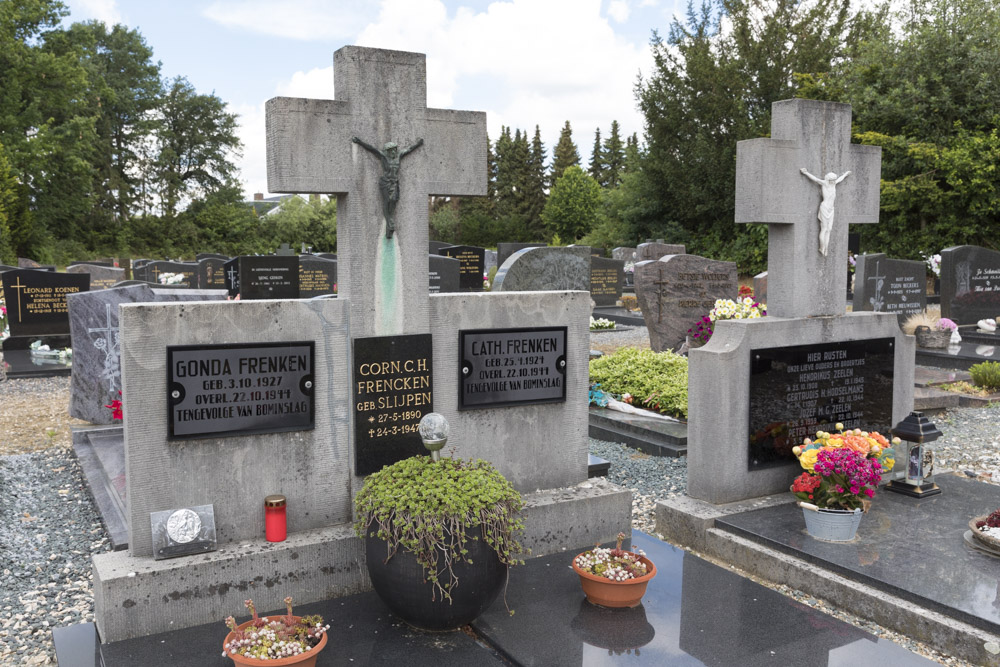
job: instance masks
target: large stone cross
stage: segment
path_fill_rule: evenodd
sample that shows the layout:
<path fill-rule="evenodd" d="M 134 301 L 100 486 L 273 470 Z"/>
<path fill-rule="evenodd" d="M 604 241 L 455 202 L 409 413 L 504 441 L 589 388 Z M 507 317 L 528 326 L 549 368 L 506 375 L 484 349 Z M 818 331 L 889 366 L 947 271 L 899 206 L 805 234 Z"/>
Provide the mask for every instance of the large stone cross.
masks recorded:
<path fill-rule="evenodd" d="M 487 141 L 485 113 L 427 108 L 426 99 L 426 62 L 423 54 L 347 46 L 334 53 L 335 100 L 273 98 L 266 103 L 268 189 L 273 192 L 337 194 L 338 295 L 350 299 L 351 337 L 429 332 L 428 277 L 428 196 L 486 195 Z M 377 150 L 388 152 L 387 144 L 397 144 L 399 151 L 418 146 L 394 165 L 398 199 L 394 204 L 395 230 L 388 238 L 383 193 L 388 169 L 370 149 L 352 140 L 356 137 Z"/>
<path fill-rule="evenodd" d="M 797 99 L 777 102 L 772 105 L 771 137 L 741 141 L 737 145 L 735 220 L 739 223 L 768 223 L 768 316 L 789 317 L 840 315 L 846 311 L 848 224 L 878 223 L 881 147 L 851 144 L 851 107 L 847 104 Z M 824 216 L 828 225 L 828 244 L 820 238 Z M 830 173 L 835 177 L 824 181 Z"/>

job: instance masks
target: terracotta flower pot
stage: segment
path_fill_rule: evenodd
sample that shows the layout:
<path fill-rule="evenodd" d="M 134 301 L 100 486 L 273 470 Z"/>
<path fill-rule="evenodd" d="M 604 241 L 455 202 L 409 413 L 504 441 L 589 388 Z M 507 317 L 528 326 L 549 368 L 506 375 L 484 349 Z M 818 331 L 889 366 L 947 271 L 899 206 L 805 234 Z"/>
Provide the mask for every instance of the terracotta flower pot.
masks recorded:
<path fill-rule="evenodd" d="M 244 665 L 248 667 L 282 667 L 294 665 L 298 667 L 315 667 L 319 652 L 327 645 L 328 632 L 324 632 L 319 643 L 310 650 L 300 654 L 284 658 L 264 660 L 231 653 L 226 650 L 226 656 L 232 659 L 236 665 Z M 234 632 L 229 632 L 224 641 L 224 647 L 234 639 Z M 243 630 L 252 624 L 251 620 L 237 626 L 239 630 Z M 299 619 L 299 616 L 293 616 L 294 619 Z"/>
<path fill-rule="evenodd" d="M 583 591 L 591 603 L 605 607 L 617 608 L 638 606 L 646 590 L 648 582 L 654 578 L 656 574 L 655 564 L 643 555 L 638 559 L 645 564 L 647 569 L 647 574 L 641 577 L 620 581 L 615 581 L 586 572 L 577 566 L 575 557 L 572 563 L 573 570 L 579 575 Z"/>

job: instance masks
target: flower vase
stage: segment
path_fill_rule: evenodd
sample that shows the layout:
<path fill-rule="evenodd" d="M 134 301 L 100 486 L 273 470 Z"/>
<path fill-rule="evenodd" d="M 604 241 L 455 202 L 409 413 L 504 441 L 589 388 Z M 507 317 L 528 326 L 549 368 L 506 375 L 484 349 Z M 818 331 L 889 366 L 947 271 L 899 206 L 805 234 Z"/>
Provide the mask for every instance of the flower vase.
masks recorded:
<path fill-rule="evenodd" d="M 647 587 L 648 582 L 656 576 L 656 567 L 646 556 L 640 556 L 639 560 L 646 565 L 647 572 L 644 576 L 621 581 L 617 581 L 595 575 L 580 568 L 576 564 L 576 557 L 572 563 L 572 568 L 579 575 L 581 586 L 587 598 L 591 603 L 604 607 L 616 608 L 635 607 L 639 605 Z"/>
<path fill-rule="evenodd" d="M 833 542 L 847 542 L 853 540 L 856 536 L 863 512 L 860 508 L 852 510 L 817 508 L 802 502 L 798 503 L 802 509 L 808 534 L 817 539 Z"/>

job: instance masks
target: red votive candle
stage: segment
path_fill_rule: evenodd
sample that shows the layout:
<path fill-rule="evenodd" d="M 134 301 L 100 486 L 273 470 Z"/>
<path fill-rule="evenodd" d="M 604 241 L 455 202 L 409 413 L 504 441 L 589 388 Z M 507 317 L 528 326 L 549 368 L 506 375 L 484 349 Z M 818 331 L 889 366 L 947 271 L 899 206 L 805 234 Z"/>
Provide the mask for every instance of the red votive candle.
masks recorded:
<path fill-rule="evenodd" d="M 270 495 L 265 498 L 265 530 L 266 540 L 270 542 L 280 542 L 285 540 L 287 535 L 286 506 L 286 498 L 282 495 Z"/>

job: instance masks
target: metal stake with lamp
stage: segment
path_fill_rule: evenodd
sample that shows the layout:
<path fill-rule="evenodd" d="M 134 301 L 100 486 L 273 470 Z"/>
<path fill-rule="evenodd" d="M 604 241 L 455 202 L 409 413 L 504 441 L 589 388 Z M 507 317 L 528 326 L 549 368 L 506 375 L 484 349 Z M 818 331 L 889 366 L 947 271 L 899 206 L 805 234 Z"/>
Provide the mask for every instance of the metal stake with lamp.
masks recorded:
<path fill-rule="evenodd" d="M 420 421 L 418 428 L 419 434 L 426 449 L 430 451 L 431 459 L 436 462 L 440 460 L 440 451 L 446 443 L 448 438 L 450 429 L 447 419 L 442 415 L 438 413 L 431 412 L 423 416 Z"/>
<path fill-rule="evenodd" d="M 898 445 L 905 450 L 896 455 L 906 454 L 907 465 L 903 478 L 890 481 L 885 488 L 888 490 L 919 498 L 940 494 L 942 490 L 934 481 L 933 476 L 934 457 L 932 448 L 928 445 L 944 434 L 920 412 L 911 412 L 909 416 L 900 422 L 892 431 L 892 435 L 900 438 L 905 444 Z"/>

